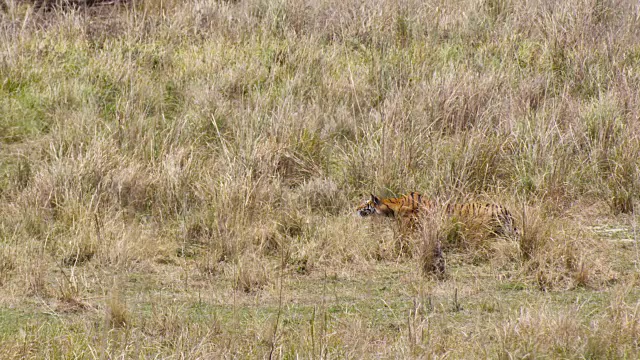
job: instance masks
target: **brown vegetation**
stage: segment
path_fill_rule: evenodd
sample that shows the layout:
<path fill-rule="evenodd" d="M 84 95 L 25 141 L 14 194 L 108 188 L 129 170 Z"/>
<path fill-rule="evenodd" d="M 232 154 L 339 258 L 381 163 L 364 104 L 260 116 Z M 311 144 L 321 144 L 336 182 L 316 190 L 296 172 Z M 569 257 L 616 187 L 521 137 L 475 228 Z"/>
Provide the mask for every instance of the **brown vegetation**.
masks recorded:
<path fill-rule="evenodd" d="M 369 358 L 373 357 L 530 358 L 637 358 L 639 353 L 637 217 L 640 141 L 640 16 L 634 1 L 590 0 L 517 2 L 508 0 L 398 1 L 139 0 L 118 6 L 68 7 L 43 11 L 26 1 L 4 0 L 0 13 L 0 358 L 124 357 L 199 358 L 236 357 Z M 406 236 L 390 219 L 357 219 L 352 210 L 366 194 L 396 195 L 416 190 L 443 202 L 486 201 L 507 205 L 516 218 L 521 239 L 486 238 L 474 226 L 451 219 L 428 219 L 418 232 Z"/>

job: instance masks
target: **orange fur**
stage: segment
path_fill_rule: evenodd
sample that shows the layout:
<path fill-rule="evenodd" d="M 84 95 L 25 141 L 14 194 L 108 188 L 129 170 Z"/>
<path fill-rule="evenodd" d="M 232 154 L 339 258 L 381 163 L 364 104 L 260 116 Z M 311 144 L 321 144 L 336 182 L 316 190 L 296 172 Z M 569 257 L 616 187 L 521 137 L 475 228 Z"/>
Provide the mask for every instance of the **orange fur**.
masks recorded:
<path fill-rule="evenodd" d="M 356 208 L 357 213 L 362 217 L 371 216 L 381 216 L 394 217 L 402 220 L 413 219 L 419 214 L 436 210 L 438 207 L 426 197 L 415 191 L 401 197 L 381 199 L 371 193 L 371 198 Z M 498 223 L 501 231 L 506 230 L 517 234 L 517 230 L 511 213 L 502 205 L 486 203 L 470 202 L 472 203 L 463 203 L 447 204 L 441 208 L 444 214 L 451 216 L 458 216 L 466 218 L 486 218 L 485 221 L 494 222 Z"/>

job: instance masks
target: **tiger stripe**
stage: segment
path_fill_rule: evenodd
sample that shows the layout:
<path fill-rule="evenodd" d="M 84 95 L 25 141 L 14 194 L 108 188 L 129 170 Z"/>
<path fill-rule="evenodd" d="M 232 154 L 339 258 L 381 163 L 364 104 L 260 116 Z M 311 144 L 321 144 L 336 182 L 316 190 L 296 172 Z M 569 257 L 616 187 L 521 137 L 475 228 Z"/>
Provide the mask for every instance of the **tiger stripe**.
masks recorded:
<path fill-rule="evenodd" d="M 357 213 L 362 217 L 371 216 L 384 216 L 402 219 L 408 218 L 412 219 L 425 212 L 431 212 L 440 208 L 435 203 L 431 201 L 426 197 L 416 192 L 408 193 L 410 194 L 395 198 L 379 198 L 371 193 L 371 198 L 356 208 Z M 474 202 L 468 203 L 448 203 L 441 209 L 447 216 L 459 216 L 463 218 L 478 217 L 485 217 L 490 219 L 498 224 L 501 232 L 509 232 L 517 235 L 518 232 L 512 215 L 506 207 L 498 204 Z"/>

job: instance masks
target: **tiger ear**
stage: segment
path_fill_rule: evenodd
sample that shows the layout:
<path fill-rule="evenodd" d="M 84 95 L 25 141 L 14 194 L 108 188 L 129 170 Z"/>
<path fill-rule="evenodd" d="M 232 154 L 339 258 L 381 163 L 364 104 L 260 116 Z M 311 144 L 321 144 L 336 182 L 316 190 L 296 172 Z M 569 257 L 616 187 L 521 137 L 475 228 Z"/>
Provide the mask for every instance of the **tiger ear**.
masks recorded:
<path fill-rule="evenodd" d="M 381 202 L 380 199 L 376 196 L 372 194 L 370 194 L 371 196 L 371 201 L 376 205 L 380 205 Z"/>

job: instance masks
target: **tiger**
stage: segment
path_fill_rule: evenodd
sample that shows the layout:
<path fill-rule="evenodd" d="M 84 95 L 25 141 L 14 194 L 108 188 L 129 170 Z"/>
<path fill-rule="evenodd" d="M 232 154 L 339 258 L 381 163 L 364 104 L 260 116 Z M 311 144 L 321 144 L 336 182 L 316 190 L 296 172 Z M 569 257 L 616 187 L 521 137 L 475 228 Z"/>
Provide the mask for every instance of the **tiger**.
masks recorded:
<path fill-rule="evenodd" d="M 371 197 L 356 208 L 357 214 L 362 217 L 373 216 L 393 217 L 404 221 L 408 220 L 411 221 L 417 218 L 420 213 L 431 213 L 438 210 L 448 216 L 454 216 L 466 219 L 473 218 L 486 218 L 496 226 L 496 234 L 511 234 L 518 235 L 518 229 L 516 228 L 513 216 L 505 206 L 497 204 L 476 202 L 460 203 L 450 203 L 440 206 L 421 194 L 416 192 L 412 192 L 403 196 L 396 198 L 380 198 L 370 193 Z"/>

